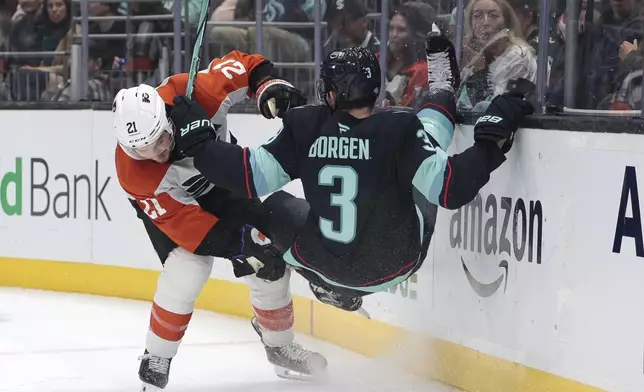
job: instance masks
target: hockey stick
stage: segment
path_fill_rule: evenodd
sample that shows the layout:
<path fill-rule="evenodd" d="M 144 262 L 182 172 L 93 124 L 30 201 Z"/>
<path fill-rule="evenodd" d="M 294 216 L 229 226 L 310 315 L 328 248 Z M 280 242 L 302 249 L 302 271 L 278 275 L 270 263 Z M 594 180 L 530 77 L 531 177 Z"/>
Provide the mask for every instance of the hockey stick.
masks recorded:
<path fill-rule="evenodd" d="M 200 15 L 199 25 L 193 50 L 186 91 L 186 95 L 188 98 L 192 98 L 195 83 L 201 56 L 203 40 L 207 24 L 208 11 L 210 7 L 210 0 L 202 0 Z"/>

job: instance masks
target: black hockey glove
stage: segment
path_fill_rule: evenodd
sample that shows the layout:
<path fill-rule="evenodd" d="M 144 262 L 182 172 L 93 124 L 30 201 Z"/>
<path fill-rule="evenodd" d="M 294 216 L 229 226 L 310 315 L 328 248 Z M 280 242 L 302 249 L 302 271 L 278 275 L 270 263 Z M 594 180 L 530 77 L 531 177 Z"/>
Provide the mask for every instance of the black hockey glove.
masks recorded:
<path fill-rule="evenodd" d="M 272 79 L 263 83 L 257 90 L 257 101 L 258 109 L 265 118 L 270 119 L 277 117 L 282 118 L 286 112 L 291 108 L 301 106 L 306 104 L 307 100 L 303 94 L 291 84 L 286 81 L 278 79 Z"/>
<path fill-rule="evenodd" d="M 477 120 L 474 129 L 474 138 L 476 142 L 492 142 L 499 146 L 503 153 L 507 153 L 513 145 L 515 134 L 524 118 L 528 115 L 534 113 L 534 108 L 530 102 L 525 100 L 526 90 L 525 88 L 511 90 L 494 98 L 488 107 L 484 115 Z M 532 83 L 526 81 L 520 83 Z"/>
<path fill-rule="evenodd" d="M 235 274 L 237 277 L 250 274 L 248 266 L 252 267 L 258 278 L 270 281 L 275 281 L 280 279 L 284 276 L 286 268 L 286 264 L 282 256 L 282 252 L 267 238 L 255 228 L 246 224 L 242 229 L 241 234 L 241 246 L 240 253 L 232 257 L 233 260 L 246 265 L 235 265 Z M 241 272 L 246 270 L 246 274 Z"/>
<path fill-rule="evenodd" d="M 210 121 L 206 112 L 198 103 L 185 96 L 178 96 L 173 99 L 174 107 L 169 111 L 169 116 L 174 124 L 174 134 L 175 146 L 173 152 L 173 158 L 180 159 L 192 156 L 203 147 L 208 140 L 216 140 L 218 136 L 214 127 Z"/>

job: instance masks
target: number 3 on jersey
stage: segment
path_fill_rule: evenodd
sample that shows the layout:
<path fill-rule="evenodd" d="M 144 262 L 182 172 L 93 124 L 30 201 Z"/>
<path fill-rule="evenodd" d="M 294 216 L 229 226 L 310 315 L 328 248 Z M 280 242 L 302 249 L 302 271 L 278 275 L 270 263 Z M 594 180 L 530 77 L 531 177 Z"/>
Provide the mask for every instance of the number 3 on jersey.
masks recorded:
<path fill-rule="evenodd" d="M 321 169 L 318 176 L 318 184 L 321 186 L 333 186 L 336 178 L 340 180 L 340 193 L 332 193 L 330 199 L 330 205 L 340 207 L 340 213 L 339 230 L 335 230 L 333 221 L 320 217 L 319 221 L 319 225 L 321 232 L 327 239 L 346 244 L 350 243 L 355 239 L 357 228 L 357 207 L 354 200 L 358 192 L 358 174 L 352 167 L 346 166 L 338 166 L 328 165 Z"/>

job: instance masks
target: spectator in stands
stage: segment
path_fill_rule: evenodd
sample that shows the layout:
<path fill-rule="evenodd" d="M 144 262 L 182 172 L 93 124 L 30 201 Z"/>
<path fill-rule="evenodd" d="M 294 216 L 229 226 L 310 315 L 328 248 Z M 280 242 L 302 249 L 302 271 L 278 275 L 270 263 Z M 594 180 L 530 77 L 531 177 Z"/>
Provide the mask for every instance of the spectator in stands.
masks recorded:
<path fill-rule="evenodd" d="M 263 52 L 264 56 L 274 62 L 302 62 L 311 61 L 311 41 L 313 37 L 313 28 L 290 31 L 270 26 L 263 26 Z M 238 50 L 246 52 L 257 52 L 257 36 L 255 27 L 248 27 L 216 26 L 210 31 L 209 40 L 211 57 L 220 57 L 233 50 Z M 262 13 L 264 22 L 314 22 L 314 2 L 306 0 L 267 0 Z M 237 0 L 234 19 L 238 21 L 255 21 L 255 0 Z M 322 15 L 326 10 L 326 0 L 320 0 Z M 214 14 L 219 16 L 227 14 L 215 11 Z M 219 5 L 228 7 L 231 5 L 223 3 Z"/>
<path fill-rule="evenodd" d="M 11 32 L 11 28 L 12 24 L 11 19 L 12 15 L 13 15 L 17 5 L 17 1 L 4 1 L 0 3 L 0 51 L 9 51 L 9 39 Z M 0 74 L 4 73 L 6 69 L 6 58 L 0 57 Z"/>
<path fill-rule="evenodd" d="M 585 109 L 608 109 L 613 98 L 612 93 L 618 90 L 627 74 L 619 72 L 620 61 L 619 52 L 624 42 L 632 43 L 637 39 L 640 43 L 643 37 L 642 26 L 642 19 L 640 15 L 640 5 L 634 0 L 610 0 L 610 8 L 603 12 L 598 22 L 587 35 L 580 45 L 579 52 L 583 57 L 579 60 L 580 76 L 577 98 L 577 107 Z"/>
<path fill-rule="evenodd" d="M 56 51 L 61 50 L 60 44 L 70 32 L 71 24 L 71 0 L 46 0 L 46 6 L 47 10 L 41 14 L 37 23 L 37 33 L 41 42 L 36 51 Z M 42 57 L 38 66 L 24 65 L 20 69 L 40 70 L 48 72 L 52 72 L 51 67 L 54 57 Z"/>
<path fill-rule="evenodd" d="M 102 49 L 102 65 L 103 69 L 107 70 L 119 67 L 119 60 L 126 57 L 126 38 L 110 38 L 108 39 L 100 39 L 100 46 Z M 93 21 L 89 23 L 89 34 L 122 34 L 126 33 L 125 21 L 111 20 L 102 20 L 100 21 Z M 89 2 L 89 16 L 117 16 L 117 12 L 119 5 L 115 3 L 107 3 Z"/>
<path fill-rule="evenodd" d="M 107 76 L 102 63 L 104 54 L 103 50 L 99 44 L 93 40 L 88 43 L 89 52 L 88 50 L 88 86 L 86 101 L 105 102 L 112 101 L 113 96 L 110 90 Z M 51 98 L 52 101 L 64 102 L 71 101 L 71 92 L 72 84 L 70 78 Z"/>
<path fill-rule="evenodd" d="M 506 0 L 472 0 L 466 8 L 464 17 L 465 21 L 463 47 L 464 61 L 465 65 L 461 74 L 462 81 L 458 94 L 458 105 L 461 110 L 483 111 L 494 97 L 505 92 L 509 81 L 521 77 L 536 83 L 536 71 L 537 67 L 535 53 L 531 46 L 522 38 L 523 34 L 521 27 L 513 10 Z"/>
<path fill-rule="evenodd" d="M 39 26 L 41 22 L 40 16 L 42 11 L 42 3 L 38 0 L 20 0 L 19 4 L 22 12 L 13 22 L 10 35 L 10 47 L 11 51 L 22 52 L 35 52 L 41 50 L 42 42 L 42 38 Z M 29 65 L 36 66 L 40 65 L 41 58 L 37 57 L 20 57 L 12 60 L 11 64 L 16 66 L 25 65 Z"/>
<path fill-rule="evenodd" d="M 361 0 L 332 0 L 329 5 L 325 18 L 328 23 L 328 28 L 330 36 L 324 46 L 327 54 L 337 49 L 359 46 L 370 50 L 374 53 L 380 52 L 380 42 L 377 37 L 371 30 L 371 25 L 367 16 L 369 11 Z"/>
<path fill-rule="evenodd" d="M 43 14 L 43 23 L 41 27 L 42 42 L 41 51 L 55 51 L 61 41 L 69 31 L 71 26 L 71 0 L 46 0 L 46 6 L 47 10 Z M 43 58 L 41 64 L 44 65 L 51 65 L 53 58 Z"/>
<path fill-rule="evenodd" d="M 431 29 L 436 16 L 434 8 L 424 2 L 407 2 L 392 12 L 389 24 L 389 35 L 387 49 L 387 71 L 385 77 L 385 84 L 386 96 L 391 106 L 415 107 L 427 91 L 428 87 L 427 77 L 428 73 L 425 51 L 425 37 Z"/>
<path fill-rule="evenodd" d="M 37 51 L 64 51 L 65 49 L 61 47 L 61 42 L 65 41 L 65 37 L 69 34 L 71 25 L 71 0 L 47 0 L 45 3 L 46 7 L 46 11 L 42 12 L 37 23 L 38 34 L 41 44 Z M 35 87 L 39 94 L 45 90 L 57 87 L 64 79 L 62 77 L 63 69 L 62 64 L 58 61 L 54 65 L 55 57 L 44 57 L 39 59 L 40 63 L 38 66 L 24 65 L 20 68 L 23 75 L 15 75 L 14 83 L 23 83 L 23 78 L 20 76 L 26 76 L 27 83 L 34 84 L 34 79 L 38 79 Z M 27 75 L 23 71 L 33 71 Z M 34 88 L 34 86 L 28 87 L 24 86 L 20 88 Z"/>
<path fill-rule="evenodd" d="M 551 39 L 549 47 L 549 52 L 552 57 L 552 62 L 548 82 L 548 91 L 546 97 L 546 107 L 562 108 L 564 104 L 565 74 L 565 48 L 566 14 L 562 13 L 557 19 L 556 27 Z M 586 42 L 588 31 L 598 22 L 601 15 L 601 0 L 593 0 L 593 16 L 587 15 L 587 0 L 582 0 L 579 19 L 578 30 L 578 42 Z M 577 54 L 578 62 L 583 62 L 583 56 L 580 50 Z M 588 29 L 586 24 L 588 19 Z"/>
<path fill-rule="evenodd" d="M 538 25 L 539 11 L 539 7 L 538 0 L 512 0 L 512 4 L 516 15 L 521 26 L 524 40 L 536 51 L 538 50 L 538 43 L 539 29 Z"/>
<path fill-rule="evenodd" d="M 148 73 L 157 68 L 163 42 L 162 38 L 143 35 L 142 36 L 132 37 L 128 39 L 133 48 L 132 53 L 132 57 L 125 65 L 126 70 Z M 124 16 L 128 14 L 128 4 L 132 16 L 155 15 L 168 15 L 172 12 L 166 8 L 168 5 L 158 1 L 156 2 L 136 2 L 122 3 L 118 9 L 117 14 Z M 173 20 L 144 20 L 142 21 L 131 21 L 131 31 L 140 34 L 146 34 L 162 32 L 173 32 Z M 190 10 L 190 20 L 196 19 L 198 22 L 199 17 L 201 1 L 197 0 L 197 8 L 194 10 L 194 0 L 189 2 Z M 112 62 L 116 68 L 121 68 L 122 59 L 119 57 Z M 191 13 L 195 11 L 196 16 Z M 186 8 L 182 6 L 182 11 Z"/>
<path fill-rule="evenodd" d="M 621 79 L 623 81 L 619 89 L 611 99 L 610 109 L 615 110 L 640 110 L 642 107 L 642 95 L 644 68 L 644 44 L 636 39 L 633 42 L 625 41 L 620 45 L 619 52 L 620 63 L 619 68 L 619 74 L 624 75 Z M 639 12 L 644 14 L 644 7 L 641 7 Z"/>
<path fill-rule="evenodd" d="M 11 3 L 9 4 L 8 4 L 8 8 L 12 10 L 11 22 L 13 23 L 15 22 L 25 14 L 25 13 L 20 4 L 20 1 L 10 1 L 5 3 Z"/>

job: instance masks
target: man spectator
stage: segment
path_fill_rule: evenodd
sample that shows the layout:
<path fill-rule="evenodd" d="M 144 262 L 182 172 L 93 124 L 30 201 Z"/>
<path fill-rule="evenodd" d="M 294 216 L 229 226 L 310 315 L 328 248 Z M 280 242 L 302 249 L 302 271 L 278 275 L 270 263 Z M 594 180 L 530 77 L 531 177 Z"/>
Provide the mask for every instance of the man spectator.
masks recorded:
<path fill-rule="evenodd" d="M 106 74 L 103 70 L 103 54 L 100 45 L 93 41 L 88 42 L 88 88 L 86 98 L 81 100 L 100 102 L 108 102 L 112 101 L 113 97 L 108 84 L 108 78 Z M 52 101 L 65 102 L 72 101 L 71 93 L 72 83 L 70 78 L 51 98 Z"/>
<path fill-rule="evenodd" d="M 325 44 L 326 52 L 329 53 L 336 49 L 361 46 L 368 49 L 374 53 L 380 52 L 380 42 L 377 37 L 371 30 L 371 24 L 367 16 L 369 12 L 367 8 L 361 0 L 331 0 L 325 19 L 327 20 L 330 34 L 330 38 Z"/>

